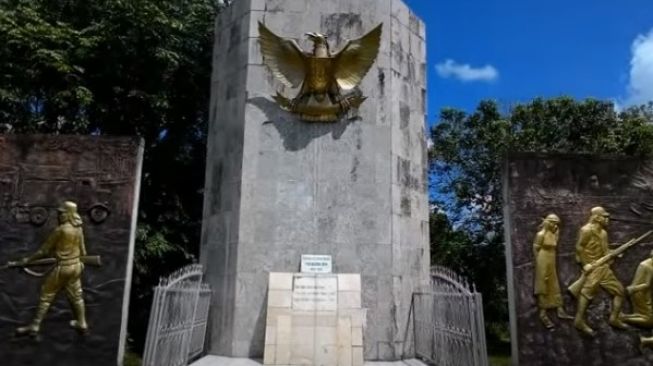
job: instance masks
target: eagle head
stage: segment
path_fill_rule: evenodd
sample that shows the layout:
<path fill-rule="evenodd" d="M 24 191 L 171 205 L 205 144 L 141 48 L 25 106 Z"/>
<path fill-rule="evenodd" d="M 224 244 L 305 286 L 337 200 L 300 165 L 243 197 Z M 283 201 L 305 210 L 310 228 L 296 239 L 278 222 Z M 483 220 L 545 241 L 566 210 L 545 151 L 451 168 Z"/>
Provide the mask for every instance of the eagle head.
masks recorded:
<path fill-rule="evenodd" d="M 313 43 L 313 55 L 317 57 L 330 57 L 329 46 L 326 35 L 319 33 L 310 32 L 305 34 Z"/>

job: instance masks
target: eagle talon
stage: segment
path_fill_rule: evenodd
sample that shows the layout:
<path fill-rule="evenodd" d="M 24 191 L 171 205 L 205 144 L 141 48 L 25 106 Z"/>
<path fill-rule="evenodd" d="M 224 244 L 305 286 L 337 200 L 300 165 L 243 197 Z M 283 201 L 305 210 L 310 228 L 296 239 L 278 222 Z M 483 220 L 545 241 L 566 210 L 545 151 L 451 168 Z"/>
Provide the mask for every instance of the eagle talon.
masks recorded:
<path fill-rule="evenodd" d="M 347 98 L 342 98 L 339 103 L 341 108 L 343 112 L 345 112 L 351 109 L 352 105 L 351 104 Z"/>
<path fill-rule="evenodd" d="M 292 99 L 289 103 L 289 109 L 291 112 L 295 112 L 296 111 L 299 104 L 299 103 L 296 97 L 295 99 Z"/>

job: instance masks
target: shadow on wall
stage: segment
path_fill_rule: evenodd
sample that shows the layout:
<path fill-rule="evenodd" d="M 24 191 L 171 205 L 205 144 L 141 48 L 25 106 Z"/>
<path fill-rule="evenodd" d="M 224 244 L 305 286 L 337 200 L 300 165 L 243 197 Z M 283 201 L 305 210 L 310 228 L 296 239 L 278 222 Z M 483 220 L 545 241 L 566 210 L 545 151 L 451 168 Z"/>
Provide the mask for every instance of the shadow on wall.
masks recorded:
<path fill-rule="evenodd" d="M 361 120 L 356 111 L 352 111 L 351 115 L 343 116 L 340 121 L 327 123 L 305 122 L 300 120 L 295 116 L 290 113 L 283 110 L 273 101 L 265 97 L 254 97 L 247 101 L 261 110 L 265 115 L 267 119 L 263 124 L 272 124 L 276 129 L 283 140 L 284 148 L 290 151 L 296 151 L 304 149 L 311 141 L 322 136 L 330 133 L 335 140 L 339 140 L 349 125 L 354 122 Z"/>
<path fill-rule="evenodd" d="M 265 340 L 266 334 L 267 309 L 268 299 L 267 285 L 265 295 L 263 302 L 263 305 L 260 310 L 255 322 L 255 329 L 251 338 L 250 343 L 249 357 L 255 358 L 259 358 L 263 359 L 264 355 Z"/>

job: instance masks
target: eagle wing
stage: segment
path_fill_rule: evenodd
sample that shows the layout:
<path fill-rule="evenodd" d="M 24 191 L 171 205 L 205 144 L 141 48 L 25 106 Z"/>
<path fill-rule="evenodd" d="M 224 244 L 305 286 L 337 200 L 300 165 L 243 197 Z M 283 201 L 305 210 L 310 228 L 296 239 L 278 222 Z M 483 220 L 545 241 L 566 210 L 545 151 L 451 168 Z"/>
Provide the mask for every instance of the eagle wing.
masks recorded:
<path fill-rule="evenodd" d="M 263 24 L 259 21 L 259 40 L 264 63 L 269 67 L 275 77 L 277 77 L 281 82 L 287 86 L 296 88 L 300 86 L 304 80 L 306 75 L 306 57 L 298 45 L 294 40 L 282 38 L 276 35 Z"/>
<path fill-rule="evenodd" d="M 362 37 L 358 39 L 350 41 L 334 57 L 334 76 L 339 86 L 344 90 L 351 90 L 359 84 L 372 66 L 378 54 L 382 29 L 381 23 L 377 27 Z"/>

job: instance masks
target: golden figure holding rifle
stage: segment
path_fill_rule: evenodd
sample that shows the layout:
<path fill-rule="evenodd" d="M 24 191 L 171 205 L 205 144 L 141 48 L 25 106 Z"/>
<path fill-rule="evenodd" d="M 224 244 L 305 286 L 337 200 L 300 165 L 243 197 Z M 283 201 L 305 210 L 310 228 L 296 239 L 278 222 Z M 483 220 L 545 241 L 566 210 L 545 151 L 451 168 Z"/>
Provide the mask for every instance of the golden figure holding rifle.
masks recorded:
<path fill-rule="evenodd" d="M 85 314 L 85 306 L 82 294 L 81 278 L 85 263 L 92 265 L 100 265 L 99 257 L 87 257 L 82 227 L 82 220 L 77 211 L 77 206 L 74 202 L 66 201 L 59 209 L 59 224 L 49 236 L 40 249 L 33 255 L 16 262 L 9 262 L 5 267 L 27 267 L 52 263 L 53 267 L 46 275 L 41 288 L 39 304 L 34 318 L 30 325 L 17 328 L 16 333 L 20 335 L 27 334 L 35 336 L 39 333 L 41 324 L 50 306 L 58 293 L 64 290 L 73 311 L 74 319 L 69 324 L 74 328 L 82 333 L 86 332 L 88 327 Z"/>
<path fill-rule="evenodd" d="M 576 259 L 583 267 L 580 278 L 569 287 L 569 291 L 578 299 L 577 311 L 574 322 L 575 327 L 585 334 L 592 336 L 594 332 L 588 325 L 585 319 L 586 311 L 591 301 L 600 287 L 613 296 L 612 308 L 608 323 L 612 326 L 621 329 L 628 327 L 619 317 L 625 295 L 625 290 L 610 268 L 612 261 L 628 249 L 642 240 L 653 232 L 650 231 L 638 238 L 633 239 L 614 250 L 608 249 L 608 235 L 606 229 L 609 222 L 609 215 L 604 208 L 600 207 L 591 208 L 591 215 L 588 223 L 580 229 L 578 241 L 576 247 Z"/>
<path fill-rule="evenodd" d="M 533 251 L 535 259 L 535 270 L 534 293 L 537 298 L 537 303 L 539 310 L 539 317 L 546 328 L 553 328 L 554 324 L 547 315 L 547 311 L 553 309 L 557 309 L 557 315 L 559 319 L 574 319 L 564 311 L 562 299 L 557 272 L 556 261 L 556 256 L 559 233 L 558 227 L 560 220 L 558 216 L 554 214 L 549 214 L 542 222 L 535 237 L 533 245 Z"/>

